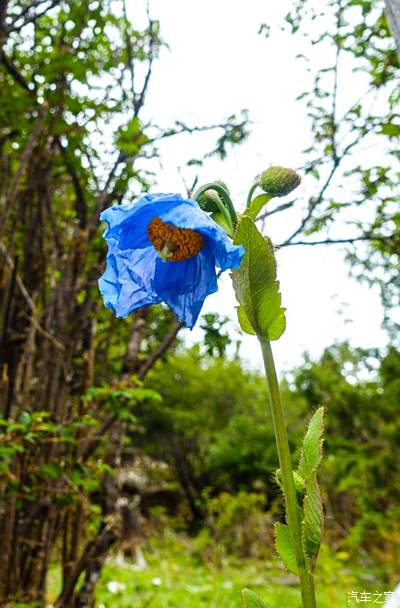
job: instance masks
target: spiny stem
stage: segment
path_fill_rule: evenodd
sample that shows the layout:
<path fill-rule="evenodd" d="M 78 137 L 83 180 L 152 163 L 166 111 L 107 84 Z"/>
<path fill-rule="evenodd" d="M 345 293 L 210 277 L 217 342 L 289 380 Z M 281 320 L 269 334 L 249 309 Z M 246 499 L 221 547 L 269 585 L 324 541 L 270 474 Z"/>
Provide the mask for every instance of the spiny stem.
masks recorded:
<path fill-rule="evenodd" d="M 290 530 L 299 574 L 303 608 L 316 608 L 314 585 L 312 576 L 307 570 L 301 535 L 301 523 L 299 506 L 295 486 L 290 452 L 279 388 L 270 341 L 266 336 L 258 335 L 262 351 L 265 369 L 269 390 L 269 398 L 278 454 L 282 478 L 282 482 L 286 508 L 286 519 Z"/>

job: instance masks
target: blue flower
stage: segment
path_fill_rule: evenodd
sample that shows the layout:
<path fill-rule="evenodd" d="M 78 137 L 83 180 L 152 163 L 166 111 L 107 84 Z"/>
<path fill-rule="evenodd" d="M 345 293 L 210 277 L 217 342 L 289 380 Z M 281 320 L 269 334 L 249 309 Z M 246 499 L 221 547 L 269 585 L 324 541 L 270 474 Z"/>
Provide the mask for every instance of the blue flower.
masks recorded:
<path fill-rule="evenodd" d="M 189 328 L 194 326 L 206 297 L 217 290 L 216 266 L 223 270 L 239 267 L 244 253 L 243 247 L 233 245 L 226 234 L 198 205 L 194 200 L 183 199 L 179 194 L 146 194 L 136 202 L 111 207 L 102 212 L 100 218 L 108 223 L 108 227 L 103 235 L 109 246 L 106 269 L 99 281 L 99 286 L 105 305 L 113 309 L 117 317 L 125 317 L 139 307 L 165 302 L 173 311 L 179 320 Z"/>

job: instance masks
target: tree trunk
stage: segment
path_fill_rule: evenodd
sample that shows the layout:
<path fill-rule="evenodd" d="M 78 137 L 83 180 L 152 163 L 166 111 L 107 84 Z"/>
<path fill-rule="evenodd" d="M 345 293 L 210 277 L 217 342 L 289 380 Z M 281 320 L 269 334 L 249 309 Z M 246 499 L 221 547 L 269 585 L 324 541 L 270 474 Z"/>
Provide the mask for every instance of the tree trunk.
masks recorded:
<path fill-rule="evenodd" d="M 393 37 L 395 41 L 398 53 L 400 60 L 400 0 L 385 0 L 385 10 L 386 14 Z"/>

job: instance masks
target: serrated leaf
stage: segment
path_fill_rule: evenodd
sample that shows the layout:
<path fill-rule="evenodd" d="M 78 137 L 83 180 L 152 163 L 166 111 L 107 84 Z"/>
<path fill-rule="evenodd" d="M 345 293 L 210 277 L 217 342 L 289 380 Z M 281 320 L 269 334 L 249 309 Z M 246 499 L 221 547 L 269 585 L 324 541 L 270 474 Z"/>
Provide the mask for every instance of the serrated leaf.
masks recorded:
<path fill-rule="evenodd" d="M 284 332 L 286 328 L 286 319 L 285 314 L 286 308 L 280 308 L 281 312 L 271 324 L 268 330 L 268 336 L 270 340 L 277 340 Z"/>
<path fill-rule="evenodd" d="M 322 458 L 322 446 L 323 422 L 324 408 L 320 407 L 314 414 L 310 422 L 305 436 L 303 442 L 302 451 L 300 457 L 297 473 L 306 481 L 317 468 Z"/>
<path fill-rule="evenodd" d="M 239 305 L 237 308 L 237 313 L 239 324 L 242 330 L 246 333 L 251 335 L 255 335 L 256 333 L 251 324 L 248 318 L 245 310 L 243 306 Z"/>
<path fill-rule="evenodd" d="M 268 238 L 261 235 L 251 218 L 245 215 L 241 219 L 235 234 L 234 243 L 243 245 L 246 252 L 239 269 L 232 272 L 233 284 L 239 304 L 243 307 L 250 324 L 258 335 L 268 336 L 269 340 L 276 340 L 281 336 L 285 328 L 284 310 L 281 306 L 281 295 L 279 291 L 279 283 L 276 278 L 276 263 L 272 243 Z"/>
<path fill-rule="evenodd" d="M 246 210 L 246 215 L 248 215 L 255 220 L 259 213 L 262 209 L 273 197 L 269 194 L 260 194 L 254 198 L 251 202 L 249 206 Z"/>
<path fill-rule="evenodd" d="M 302 538 L 303 548 L 306 556 L 307 566 L 310 574 L 314 567 L 320 546 L 323 526 L 323 509 L 316 473 L 315 471 L 306 482 L 306 493 L 303 504 Z"/>
<path fill-rule="evenodd" d="M 277 553 L 278 553 L 287 569 L 294 574 L 298 575 L 297 561 L 296 559 L 290 531 L 289 527 L 285 524 L 278 522 L 275 525 L 275 545 Z"/>
<path fill-rule="evenodd" d="M 269 605 L 264 602 L 255 592 L 246 588 L 241 591 L 243 606 L 243 608 L 269 608 Z"/>

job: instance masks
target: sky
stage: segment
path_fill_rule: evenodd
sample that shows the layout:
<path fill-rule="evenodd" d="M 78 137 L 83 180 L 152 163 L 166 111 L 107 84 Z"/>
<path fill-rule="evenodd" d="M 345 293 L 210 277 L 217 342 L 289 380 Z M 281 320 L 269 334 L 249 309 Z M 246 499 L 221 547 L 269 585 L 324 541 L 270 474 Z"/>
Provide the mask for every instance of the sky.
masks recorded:
<path fill-rule="evenodd" d="M 277 2 L 230 0 L 150 0 L 151 16 L 160 21 L 162 37 L 168 45 L 162 52 L 154 68 L 144 118 L 166 127 L 172 125 L 176 119 L 195 125 L 214 124 L 246 107 L 249 112 L 251 134 L 245 143 L 231 150 L 226 160 L 210 159 L 200 168 L 188 168 L 186 162 L 212 147 L 216 134 L 181 136 L 165 141 L 160 148 L 160 160 L 155 169 L 154 192 L 185 192 L 185 183 L 190 184 L 197 173 L 200 184 L 222 178 L 229 186 L 237 209 L 242 210 L 246 196 L 255 176 L 270 165 L 281 165 L 296 168 L 304 162 L 302 150 L 310 144 L 310 129 L 304 105 L 294 99 L 313 82 L 305 63 L 295 58 L 297 53 L 310 51 L 299 38 L 281 30 L 280 26 L 292 3 L 288 0 Z M 357 283 L 349 277 L 349 267 L 345 264 L 343 246 L 289 247 L 277 251 L 278 275 L 281 285 L 283 304 L 287 309 L 287 328 L 285 334 L 273 346 L 278 369 L 287 370 L 302 363 L 302 354 L 306 351 L 317 358 L 324 348 L 337 341 L 349 340 L 355 347 L 383 347 L 387 342 L 387 337 L 381 326 L 383 315 L 377 291 Z M 231 317 L 230 335 L 239 336 L 235 312 L 235 301 L 229 277 L 225 272 L 218 292 L 207 299 L 202 312 L 216 312 Z M 299 209 L 273 215 L 265 230 L 275 244 L 281 241 L 298 225 L 301 214 Z M 243 336 L 240 354 L 249 366 L 260 368 L 262 360 L 255 337 Z M 143 6 L 142 0 L 133 0 L 128 4 L 134 21 Z M 201 329 L 195 328 L 192 332 L 185 330 L 187 342 L 201 340 Z M 268 39 L 257 34 L 261 23 L 268 23 L 272 29 Z M 329 55 L 316 58 L 323 63 L 329 60 Z"/>

